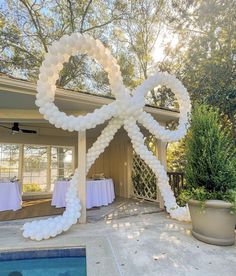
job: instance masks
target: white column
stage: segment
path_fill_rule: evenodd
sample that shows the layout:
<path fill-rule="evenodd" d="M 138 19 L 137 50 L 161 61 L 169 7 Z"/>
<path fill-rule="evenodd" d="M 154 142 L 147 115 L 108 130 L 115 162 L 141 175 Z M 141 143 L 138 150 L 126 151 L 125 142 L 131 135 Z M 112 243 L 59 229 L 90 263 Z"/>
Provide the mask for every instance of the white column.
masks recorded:
<path fill-rule="evenodd" d="M 125 167 L 127 171 L 127 197 L 130 198 L 131 198 L 133 194 L 133 190 L 132 175 L 132 169 L 133 149 L 131 144 L 129 140 L 127 143 L 127 161 L 126 165 L 128 165 Z"/>
<path fill-rule="evenodd" d="M 157 140 L 157 154 L 158 158 L 161 163 L 165 168 L 166 170 L 167 168 L 167 164 L 166 151 L 167 143 L 165 142 L 160 141 L 162 140 Z M 163 209 L 164 209 L 164 202 L 162 197 L 160 193 L 160 190 L 159 193 L 159 200 L 160 208 Z"/>
<path fill-rule="evenodd" d="M 75 148 L 73 145 L 72 150 L 72 173 L 74 174 L 76 166 L 75 161 L 75 151 L 76 153 Z"/>
<path fill-rule="evenodd" d="M 23 178 L 24 162 L 24 146 L 22 143 L 19 147 L 19 161 L 18 176 L 20 184 L 20 189 L 23 194 Z"/>
<path fill-rule="evenodd" d="M 78 169 L 79 173 L 78 184 L 78 188 L 79 196 L 82 208 L 81 212 L 81 216 L 79 220 L 80 223 L 86 223 L 86 131 L 80 131 L 78 134 Z"/>
<path fill-rule="evenodd" d="M 50 192 L 51 188 L 51 146 L 47 146 L 47 192 Z"/>

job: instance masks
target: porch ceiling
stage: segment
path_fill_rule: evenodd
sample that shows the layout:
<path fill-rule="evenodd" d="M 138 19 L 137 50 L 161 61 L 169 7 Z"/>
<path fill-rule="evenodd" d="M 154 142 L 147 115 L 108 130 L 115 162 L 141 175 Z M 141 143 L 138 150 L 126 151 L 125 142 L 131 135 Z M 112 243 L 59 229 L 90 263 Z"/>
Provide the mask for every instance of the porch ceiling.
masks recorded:
<path fill-rule="evenodd" d="M 5 124 L 10 126 L 12 122 L 18 122 L 23 125 L 27 125 L 30 127 L 38 129 L 43 134 L 46 130 L 49 134 L 53 128 L 53 135 L 55 135 L 55 130 L 58 135 L 77 135 L 76 131 L 72 133 L 57 129 L 49 124 L 38 111 L 38 107 L 35 105 L 36 85 L 30 82 L 12 78 L 4 75 L 0 77 L 0 123 Z M 105 104 L 109 104 L 113 99 L 69 90 L 57 89 L 55 102 L 59 108 L 68 114 L 75 114 L 73 115 L 85 114 L 91 112 L 95 109 L 100 107 Z M 179 116 L 178 112 L 174 110 L 169 110 L 147 106 L 146 105 L 145 111 L 150 112 L 155 119 L 164 124 L 169 121 L 178 120 Z M 97 136 L 105 126 L 105 124 L 88 131 L 88 136 Z"/>
<path fill-rule="evenodd" d="M 37 132 L 37 134 L 27 134 L 21 133 L 17 134 L 17 137 L 21 136 L 24 137 L 31 137 L 32 139 L 37 135 L 44 136 L 71 137 L 77 137 L 78 133 L 75 131 L 71 132 L 62 130 L 63 129 L 58 129 L 46 122 L 45 123 L 31 122 L 27 122 L 20 120 L 16 120 L 20 125 L 21 128 L 29 129 L 38 131 Z M 92 138 L 94 139 L 100 135 L 102 130 L 104 129 L 107 124 L 108 123 L 103 123 L 105 124 L 100 125 L 95 128 L 87 130 L 86 134 L 88 138 Z M 12 134 L 10 129 L 1 128 L 0 126 L 0 131 L 1 137 L 10 137 L 8 136 Z M 117 133 L 117 135 L 126 136 L 128 137 L 126 132 L 122 126 L 121 128 Z M 13 126 L 13 121 L 11 122 L 7 121 L 9 122 L 0 122 L 0 124 L 10 128 Z M 147 130 L 140 125 L 141 132 L 146 136 L 149 134 L 148 130 Z"/>

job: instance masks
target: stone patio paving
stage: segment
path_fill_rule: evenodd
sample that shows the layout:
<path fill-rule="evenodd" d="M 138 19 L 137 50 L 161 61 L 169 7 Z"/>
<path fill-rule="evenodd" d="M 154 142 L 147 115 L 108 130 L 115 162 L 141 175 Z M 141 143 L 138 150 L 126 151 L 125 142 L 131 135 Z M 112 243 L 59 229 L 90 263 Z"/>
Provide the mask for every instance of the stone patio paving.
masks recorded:
<path fill-rule="evenodd" d="M 117 219 L 144 214 L 158 213 L 162 211 L 157 203 L 143 200 L 139 199 L 133 199 L 117 198 L 113 203 L 107 206 L 96 208 L 94 208 L 87 210 L 87 221 L 90 222 L 96 222 L 100 220 L 112 220 Z"/>
<path fill-rule="evenodd" d="M 86 246 L 88 275 L 100 275 L 104 276 L 123 275 L 127 276 L 152 275 L 199 275 L 230 276 L 236 275 L 236 246 L 228 247 L 221 247 L 209 245 L 196 240 L 190 234 L 191 224 L 178 222 L 169 218 L 165 213 L 160 211 L 156 205 L 152 203 L 139 203 L 133 200 L 129 201 L 121 201 L 109 206 L 107 210 L 103 208 L 98 209 L 99 213 L 99 219 L 95 220 L 95 215 L 96 209 L 92 210 L 88 217 L 89 223 L 82 225 L 77 224 L 71 228 L 68 232 L 53 239 L 40 242 L 36 242 L 24 239 L 20 230 L 21 226 L 26 220 L 5 222 L 0 223 L 0 250 L 11 250 L 33 248 L 54 247 L 79 246 Z M 131 211 L 136 215 L 129 215 Z M 136 214 L 139 210 L 142 214 Z"/>

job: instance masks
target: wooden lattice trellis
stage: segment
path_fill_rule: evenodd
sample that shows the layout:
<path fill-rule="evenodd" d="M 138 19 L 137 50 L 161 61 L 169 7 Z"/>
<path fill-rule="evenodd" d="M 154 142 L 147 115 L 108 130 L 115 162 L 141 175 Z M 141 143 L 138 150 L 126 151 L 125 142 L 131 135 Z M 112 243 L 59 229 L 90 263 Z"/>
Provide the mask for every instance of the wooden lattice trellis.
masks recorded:
<path fill-rule="evenodd" d="M 132 173 L 133 190 L 134 196 L 145 199 L 153 201 L 158 201 L 158 195 L 157 180 L 155 175 L 145 162 L 133 151 Z M 151 136 L 145 138 L 145 143 L 149 149 L 150 150 L 155 154 L 156 152 L 156 141 L 155 137 Z"/>

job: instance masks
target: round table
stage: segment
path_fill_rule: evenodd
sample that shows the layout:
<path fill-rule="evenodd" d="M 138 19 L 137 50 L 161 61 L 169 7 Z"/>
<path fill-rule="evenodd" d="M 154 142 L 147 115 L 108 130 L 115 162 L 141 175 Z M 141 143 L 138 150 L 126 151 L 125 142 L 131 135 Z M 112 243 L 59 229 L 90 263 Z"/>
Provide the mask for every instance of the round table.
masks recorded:
<path fill-rule="evenodd" d="M 112 179 L 105 179 L 101 180 L 87 180 L 86 183 L 86 206 L 88 209 L 94 207 L 105 206 L 113 202 L 114 198 L 115 200 L 114 185 Z M 52 200 L 51 206 L 56 206 L 56 208 L 66 207 L 66 200 L 65 202 L 66 193 L 68 186 L 70 182 L 68 181 L 59 181 L 55 182 Z"/>
<path fill-rule="evenodd" d="M 19 209 L 21 209 L 21 204 L 22 200 L 20 190 L 19 183 L 17 182 L 12 182 L 8 181 L 10 182 L 0 182 L 0 211 L 4 211 L 11 210 L 15 211 Z"/>

